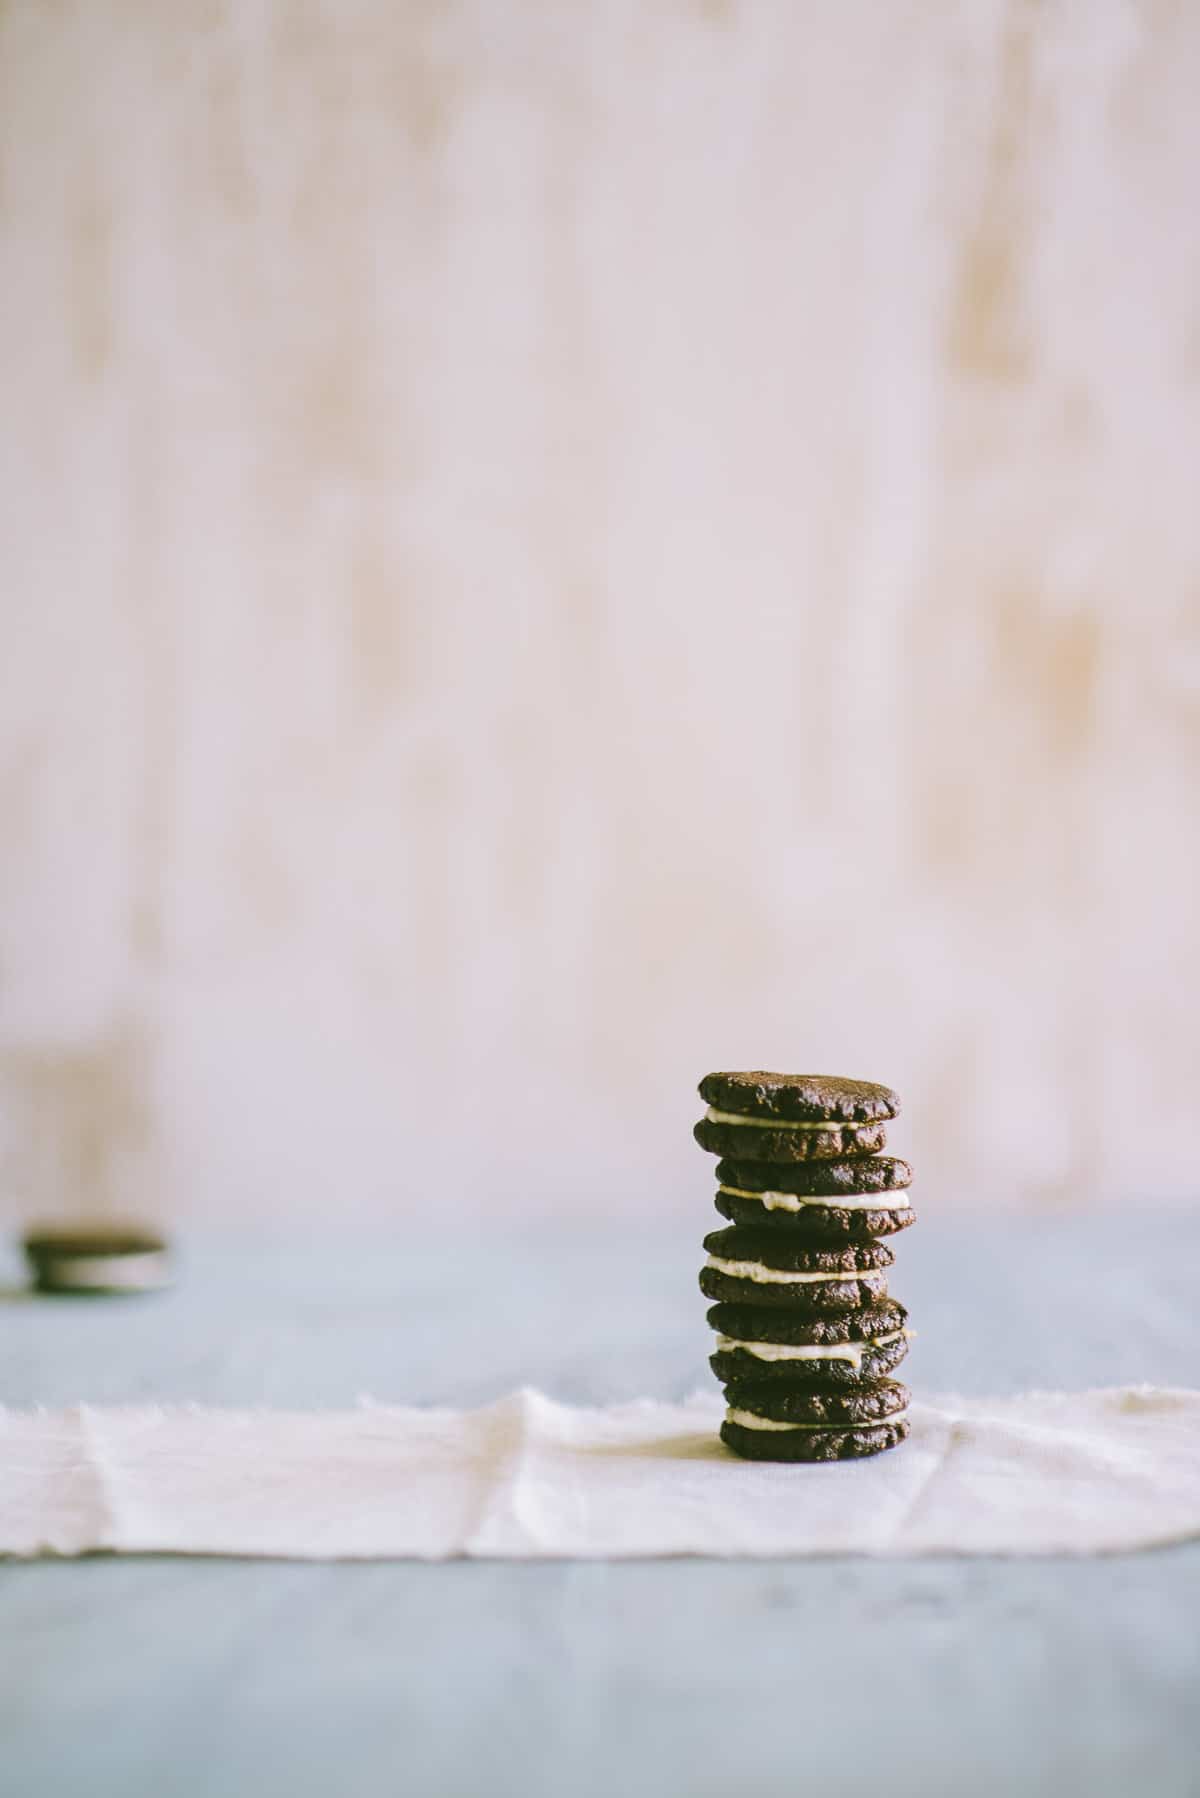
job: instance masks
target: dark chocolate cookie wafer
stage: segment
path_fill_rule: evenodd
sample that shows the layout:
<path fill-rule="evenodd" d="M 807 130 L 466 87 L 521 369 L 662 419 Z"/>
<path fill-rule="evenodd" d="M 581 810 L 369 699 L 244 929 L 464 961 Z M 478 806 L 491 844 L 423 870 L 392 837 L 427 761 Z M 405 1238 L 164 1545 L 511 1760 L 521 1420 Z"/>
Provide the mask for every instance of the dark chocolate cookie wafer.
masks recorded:
<path fill-rule="evenodd" d="M 720 1189 L 714 1202 L 720 1214 L 740 1226 L 759 1232 L 791 1236 L 817 1247 L 835 1247 L 840 1243 L 863 1242 L 898 1233 L 916 1221 L 916 1212 L 910 1207 L 897 1207 L 893 1209 L 847 1209 L 818 1204 L 806 1206 L 801 1213 L 773 1212 L 762 1215 L 763 1207 L 755 1200 Z"/>
<path fill-rule="evenodd" d="M 907 1163 L 895 1157 L 879 1156 L 850 1160 L 817 1161 L 786 1167 L 754 1161 L 721 1160 L 716 1168 L 719 1184 L 716 1208 L 735 1223 L 761 1232 L 777 1231 L 799 1240 L 851 1242 L 896 1233 L 916 1220 L 906 1194 L 913 1175 Z"/>
<path fill-rule="evenodd" d="M 841 1244 L 850 1245 L 898 1233 L 916 1221 L 916 1213 L 909 1205 L 886 1210 L 876 1208 L 851 1210 L 818 1203 L 805 1207 L 802 1212 L 766 1211 L 758 1200 L 720 1188 L 714 1200 L 720 1214 L 735 1224 L 760 1234 L 769 1234 L 805 1243 L 814 1248 L 835 1248 Z"/>
<path fill-rule="evenodd" d="M 912 1170 L 908 1163 L 898 1157 L 876 1156 L 840 1161 L 832 1159 L 791 1166 L 728 1158 L 718 1162 L 716 1172 L 720 1184 L 754 1193 L 770 1191 L 801 1199 L 826 1200 L 835 1204 L 878 1193 L 884 1203 L 885 1195 L 901 1192 L 912 1184 Z"/>
<path fill-rule="evenodd" d="M 809 1316 L 751 1306 L 716 1303 L 706 1313 L 711 1327 L 723 1334 L 786 1345 L 808 1345 L 851 1344 L 903 1329 L 907 1319 L 907 1310 L 899 1301 L 890 1298 L 875 1306 L 826 1316 Z"/>
<path fill-rule="evenodd" d="M 910 1396 L 907 1387 L 896 1380 L 880 1379 L 862 1383 L 852 1388 L 833 1390 L 812 1384 L 786 1388 L 751 1381 L 727 1386 L 725 1397 L 729 1407 L 753 1412 L 770 1421 L 831 1428 L 871 1425 L 886 1421 L 907 1408 Z"/>
<path fill-rule="evenodd" d="M 706 1103 L 718 1111 L 759 1118 L 843 1124 L 868 1124 L 896 1117 L 901 1109 L 898 1095 L 888 1087 L 873 1082 L 826 1075 L 787 1075 L 762 1071 L 709 1073 L 699 1083 L 699 1092 Z"/>
<path fill-rule="evenodd" d="M 709 1258 L 700 1275 L 701 1290 L 710 1298 L 725 1302 L 783 1308 L 798 1311 L 845 1310 L 876 1304 L 887 1296 L 887 1268 L 895 1258 L 887 1247 L 873 1242 L 834 1250 L 814 1250 L 778 1233 L 759 1234 L 735 1227 L 710 1233 L 703 1241 Z"/>
<path fill-rule="evenodd" d="M 718 1333 L 717 1348 L 709 1363 L 721 1383 L 851 1386 L 889 1375 L 908 1353 L 907 1312 L 901 1304 L 890 1298 L 875 1305 L 850 1311 L 807 1315 L 758 1305 L 714 1304 L 707 1313 L 709 1325 Z"/>

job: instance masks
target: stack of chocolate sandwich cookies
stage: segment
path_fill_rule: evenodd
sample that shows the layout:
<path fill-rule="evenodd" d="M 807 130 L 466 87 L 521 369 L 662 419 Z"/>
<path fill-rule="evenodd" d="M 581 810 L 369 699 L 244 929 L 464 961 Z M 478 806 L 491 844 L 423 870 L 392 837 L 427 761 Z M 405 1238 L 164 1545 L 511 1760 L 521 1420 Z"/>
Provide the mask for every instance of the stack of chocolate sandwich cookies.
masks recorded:
<path fill-rule="evenodd" d="M 714 1302 L 707 1318 L 719 1335 L 711 1366 L 726 1389 L 728 1410 L 720 1435 L 732 1449 L 750 1459 L 823 1461 L 871 1455 L 899 1444 L 907 1434 L 907 1388 L 889 1377 L 907 1353 L 906 1310 L 888 1293 L 888 1271 L 895 1258 L 885 1239 L 916 1221 L 906 1195 L 912 1172 L 904 1161 L 884 1155 L 887 1122 L 900 1111 L 897 1095 L 884 1086 L 859 1080 L 759 1072 L 709 1074 L 699 1087 L 710 1108 L 693 1132 L 701 1146 L 719 1155 L 716 1207 L 729 1224 L 704 1238 L 708 1259 L 700 1275 L 701 1290 Z"/>

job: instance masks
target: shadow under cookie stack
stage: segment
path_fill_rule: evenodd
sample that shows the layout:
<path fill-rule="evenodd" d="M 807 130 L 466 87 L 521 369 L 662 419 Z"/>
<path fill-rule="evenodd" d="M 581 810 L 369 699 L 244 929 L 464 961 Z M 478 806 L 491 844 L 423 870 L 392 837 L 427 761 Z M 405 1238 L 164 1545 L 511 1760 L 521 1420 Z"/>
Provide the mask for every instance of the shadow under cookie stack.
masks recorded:
<path fill-rule="evenodd" d="M 884 1155 L 887 1122 L 899 1113 L 898 1096 L 887 1087 L 856 1079 L 752 1072 L 708 1074 L 698 1088 L 709 1109 L 693 1132 L 701 1147 L 718 1155 L 716 1208 L 730 1225 L 707 1236 L 700 1288 L 714 1302 L 707 1316 L 718 1336 L 710 1365 L 725 1389 L 728 1410 L 720 1434 L 727 1445 L 744 1458 L 812 1462 L 858 1458 L 893 1448 L 908 1435 L 908 1389 L 889 1377 L 908 1352 L 907 1311 L 887 1293 L 893 1253 L 884 1240 L 916 1221 L 907 1196 L 912 1171 L 904 1161 Z"/>

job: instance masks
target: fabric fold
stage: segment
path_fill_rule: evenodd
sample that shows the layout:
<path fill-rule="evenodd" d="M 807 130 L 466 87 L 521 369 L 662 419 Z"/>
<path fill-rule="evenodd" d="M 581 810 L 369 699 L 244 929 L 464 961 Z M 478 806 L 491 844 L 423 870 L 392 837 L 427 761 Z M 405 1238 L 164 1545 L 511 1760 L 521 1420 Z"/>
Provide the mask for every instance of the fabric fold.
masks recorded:
<path fill-rule="evenodd" d="M 740 1461 L 717 1438 L 722 1402 L 708 1393 L 676 1405 L 643 1400 L 601 1408 L 575 1408 L 526 1388 L 473 1411 L 364 1404 L 352 1411 L 321 1413 L 81 1406 L 69 1411 L 0 1412 L 0 1554 L 26 1557 L 94 1552 L 200 1554 L 318 1559 L 504 1557 L 1035 1555 L 1104 1553 L 1155 1546 L 1200 1535 L 1200 1391 L 1131 1387 L 1072 1394 L 1034 1393 L 1003 1399 L 943 1398 L 912 1404 L 912 1435 L 901 1448 L 865 1461 L 804 1466 Z"/>

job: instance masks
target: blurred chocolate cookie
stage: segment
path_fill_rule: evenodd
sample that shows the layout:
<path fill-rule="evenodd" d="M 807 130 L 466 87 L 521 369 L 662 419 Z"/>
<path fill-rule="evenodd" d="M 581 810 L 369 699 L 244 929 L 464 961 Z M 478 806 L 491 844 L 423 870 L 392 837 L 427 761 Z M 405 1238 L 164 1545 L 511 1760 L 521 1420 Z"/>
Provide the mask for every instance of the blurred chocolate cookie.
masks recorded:
<path fill-rule="evenodd" d="M 115 1295 L 157 1290 L 172 1283 L 167 1243 L 159 1233 L 136 1226 L 103 1224 L 70 1226 L 30 1227 L 21 1240 L 36 1289 L 47 1293 L 89 1295 Z"/>

